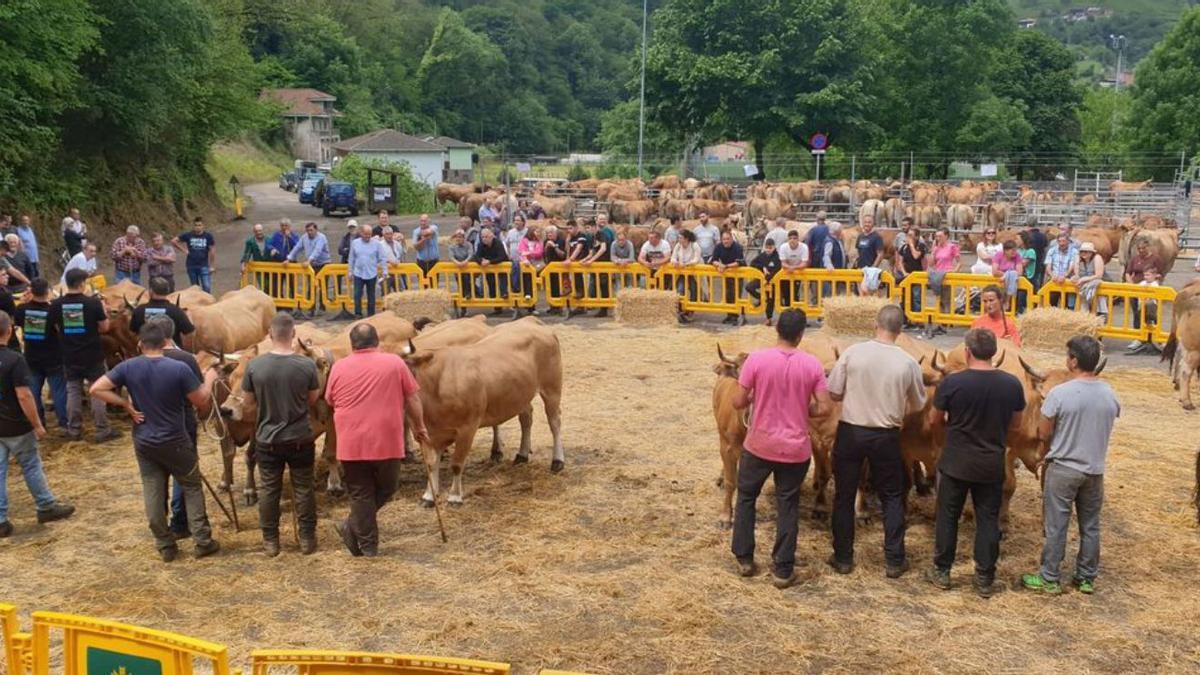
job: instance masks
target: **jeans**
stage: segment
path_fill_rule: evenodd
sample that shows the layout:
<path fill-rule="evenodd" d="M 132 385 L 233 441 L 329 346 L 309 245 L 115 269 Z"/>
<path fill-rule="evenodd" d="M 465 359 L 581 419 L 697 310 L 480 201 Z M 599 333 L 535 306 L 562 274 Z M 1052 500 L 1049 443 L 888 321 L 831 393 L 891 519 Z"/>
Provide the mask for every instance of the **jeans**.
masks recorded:
<path fill-rule="evenodd" d="M 362 297 L 365 290 L 367 298 L 367 316 L 373 316 L 375 313 L 375 305 L 376 287 L 377 279 L 373 278 L 369 279 L 364 279 L 353 276 L 353 292 L 354 312 L 355 316 L 362 316 Z"/>
<path fill-rule="evenodd" d="M 1080 540 L 1074 575 L 1077 579 L 1094 580 L 1098 573 L 1100 550 L 1100 518 L 1104 496 L 1103 475 L 1089 475 L 1055 462 L 1046 464 L 1043 498 L 1043 513 L 1045 541 L 1041 559 L 1041 577 L 1048 581 L 1059 581 L 1060 567 L 1065 554 L 1073 505 L 1078 521 Z"/>
<path fill-rule="evenodd" d="M 922 311 L 923 304 L 924 286 L 918 285 L 912 288 L 910 295 L 910 299 L 909 310 L 914 313 L 918 313 Z M 907 275 L 903 276 L 899 276 L 895 279 L 898 286 Z M 905 321 L 908 321 L 907 316 Z"/>
<path fill-rule="evenodd" d="M 377 512 L 390 500 L 396 489 L 398 483 L 401 460 L 397 459 L 367 461 L 342 461 L 344 472 L 346 489 L 351 502 L 348 522 L 350 532 L 357 542 L 360 549 L 367 555 L 377 553 L 378 546 Z"/>
<path fill-rule="evenodd" d="M 746 283 L 746 293 L 757 302 L 761 302 L 763 293 L 759 281 L 755 280 Z M 774 297 L 768 296 L 765 307 L 765 315 L 768 320 L 772 319 L 774 312 Z"/>
<path fill-rule="evenodd" d="M 90 385 L 106 373 L 105 365 L 101 363 L 93 366 L 68 368 L 66 374 L 67 403 L 67 431 L 72 434 L 82 434 L 82 412 L 84 398 L 88 396 L 84 386 L 85 381 Z M 106 404 L 99 399 L 90 397 L 92 415 L 96 434 L 106 434 L 110 430 L 106 408 Z"/>
<path fill-rule="evenodd" d="M 487 297 L 492 299 L 499 298 L 508 298 L 508 286 L 509 280 L 507 276 L 486 275 L 485 280 L 487 288 Z M 499 287 L 499 294 L 497 294 L 497 284 Z"/>
<path fill-rule="evenodd" d="M 208 266 L 201 267 L 186 267 L 189 282 L 193 285 L 199 285 L 206 293 L 211 293 L 211 272 Z"/>
<path fill-rule="evenodd" d="M 206 546 L 212 539 L 210 526 L 208 521 L 198 462 L 189 440 L 159 447 L 144 446 L 135 441 L 135 453 L 142 481 L 144 506 L 150 529 L 159 550 L 176 548 L 175 540 L 170 531 L 165 508 L 167 493 L 168 478 L 173 478 L 182 486 L 188 518 L 188 523 L 198 546 Z"/>
<path fill-rule="evenodd" d="M 283 486 L 283 475 L 285 466 L 289 471 L 293 493 L 293 504 L 299 524 L 299 537 L 307 539 L 314 538 L 317 520 L 314 486 L 315 445 L 312 439 L 304 441 L 269 445 L 256 443 L 254 449 L 263 487 L 263 494 L 259 503 L 259 519 L 264 541 L 279 541 L 280 500 Z"/>
<path fill-rule="evenodd" d="M 42 394 L 44 383 L 49 382 L 51 397 L 57 419 L 57 425 L 65 430 L 68 426 L 67 401 L 67 390 L 66 383 L 62 369 L 43 370 L 30 363 L 30 390 L 34 397 L 37 410 L 44 427 L 45 425 L 45 413 Z"/>
<path fill-rule="evenodd" d="M 438 259 L 426 260 L 417 259 L 416 263 L 421 270 L 423 275 L 427 276 L 430 271 L 439 261 Z"/>
<path fill-rule="evenodd" d="M 10 457 L 14 457 L 21 468 L 24 479 L 39 511 L 47 510 L 56 504 L 56 500 L 49 487 L 44 473 L 39 453 L 35 434 L 31 431 L 21 436 L 0 438 L 0 523 L 6 522 L 8 513 L 7 479 Z"/>
<path fill-rule="evenodd" d="M 810 464 L 809 460 L 799 463 L 784 463 L 765 460 L 743 450 L 738 469 L 738 489 L 734 512 L 734 525 L 732 541 L 732 551 L 737 560 L 745 562 L 753 560 L 755 545 L 756 501 L 768 476 L 774 476 L 777 512 L 776 535 L 772 556 L 775 577 L 790 578 L 794 570 L 796 545 L 799 526 L 799 493 Z"/>
<path fill-rule="evenodd" d="M 115 271 L 115 280 L 118 282 L 125 279 L 128 279 L 137 284 L 141 284 L 141 273 L 140 269 L 130 272 L 126 272 L 119 269 Z"/>
<path fill-rule="evenodd" d="M 1003 481 L 983 483 L 958 480 L 939 471 L 937 486 L 934 563 L 938 569 L 947 571 L 951 569 L 956 555 L 958 527 L 968 492 L 970 493 L 974 509 L 976 530 L 974 544 L 975 576 L 988 581 L 994 580 L 1000 540 L 999 514 L 1003 496 Z"/>
<path fill-rule="evenodd" d="M 169 506 L 170 517 L 169 528 L 171 532 L 182 535 L 186 532 L 190 532 L 188 525 L 186 502 L 183 488 L 178 481 L 173 481 Z M 197 430 L 194 423 L 187 424 L 187 430 L 191 443 L 192 451 L 198 462 L 197 439 Z"/>
<path fill-rule="evenodd" d="M 855 519 L 855 507 L 863 464 L 868 462 L 871 481 L 883 507 L 885 559 L 889 565 L 898 566 L 905 560 L 905 512 L 904 499 L 906 480 L 900 443 L 900 429 L 875 428 L 859 426 L 842 422 L 838 425 L 832 457 L 835 491 L 832 519 L 833 545 L 835 557 L 841 563 L 851 563 L 854 557 Z"/>
<path fill-rule="evenodd" d="M 30 262 L 32 272 L 34 277 L 41 277 L 40 271 L 40 267 L 39 262 Z"/>

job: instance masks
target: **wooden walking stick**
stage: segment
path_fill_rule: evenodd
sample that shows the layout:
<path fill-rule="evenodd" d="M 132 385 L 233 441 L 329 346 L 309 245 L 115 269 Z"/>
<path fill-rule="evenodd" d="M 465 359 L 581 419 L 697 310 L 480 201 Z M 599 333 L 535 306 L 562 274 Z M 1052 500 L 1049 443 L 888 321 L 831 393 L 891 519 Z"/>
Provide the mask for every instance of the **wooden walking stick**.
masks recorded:
<path fill-rule="evenodd" d="M 240 525 L 237 518 L 236 511 L 236 506 L 233 506 L 233 513 L 231 514 L 222 501 L 217 493 L 203 474 L 198 472 L 203 483 L 228 519 L 235 525 L 235 532 L 240 532 Z M 231 506 L 233 502 L 232 492 L 230 492 L 231 500 Z"/>
<path fill-rule="evenodd" d="M 292 479 L 291 469 L 289 467 L 288 472 L 288 479 L 287 486 L 289 494 L 289 499 L 291 503 L 291 512 L 293 528 L 293 533 L 295 542 L 299 547 L 300 541 L 298 515 L 298 509 Z"/>
<path fill-rule="evenodd" d="M 427 480 L 427 485 L 430 491 L 442 541 L 444 543 L 449 543 L 444 524 L 437 493 L 432 482 L 432 474 L 427 462 L 426 463 L 423 458 L 420 462 L 425 469 Z"/>

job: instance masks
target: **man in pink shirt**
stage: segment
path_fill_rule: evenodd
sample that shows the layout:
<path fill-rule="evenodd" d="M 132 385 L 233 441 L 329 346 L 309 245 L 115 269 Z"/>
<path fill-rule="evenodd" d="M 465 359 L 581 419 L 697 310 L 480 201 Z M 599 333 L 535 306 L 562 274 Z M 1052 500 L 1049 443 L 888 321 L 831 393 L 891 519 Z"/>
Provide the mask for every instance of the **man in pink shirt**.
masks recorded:
<path fill-rule="evenodd" d="M 377 511 L 393 496 L 398 481 L 400 464 L 404 454 L 405 416 L 412 420 L 414 437 L 421 442 L 428 442 L 421 404 L 417 393 L 419 386 L 408 367 L 398 355 L 378 351 L 379 339 L 375 327 L 365 322 L 352 328 L 349 338 L 354 352 L 333 364 L 326 389 L 326 399 L 334 411 L 334 422 L 337 435 L 337 457 L 344 470 L 346 487 L 351 502 L 349 518 L 334 525 L 351 555 L 373 557 L 378 553 Z"/>
<path fill-rule="evenodd" d="M 754 352 L 745 360 L 739 379 L 740 389 L 735 395 L 733 405 L 740 410 L 754 404 L 753 412 L 738 469 L 738 492 L 734 516 L 732 548 L 742 576 L 752 576 L 756 571 L 754 560 L 755 541 L 756 501 L 768 476 L 774 476 L 777 507 L 776 539 L 773 550 L 774 585 L 781 589 L 791 586 L 798 580 L 794 570 L 799 521 L 799 492 L 811 461 L 810 417 L 828 414 L 832 407 L 821 362 L 811 354 L 798 349 L 807 321 L 805 313 L 798 309 L 788 309 L 781 314 L 776 328 L 779 340 L 775 347 Z"/>

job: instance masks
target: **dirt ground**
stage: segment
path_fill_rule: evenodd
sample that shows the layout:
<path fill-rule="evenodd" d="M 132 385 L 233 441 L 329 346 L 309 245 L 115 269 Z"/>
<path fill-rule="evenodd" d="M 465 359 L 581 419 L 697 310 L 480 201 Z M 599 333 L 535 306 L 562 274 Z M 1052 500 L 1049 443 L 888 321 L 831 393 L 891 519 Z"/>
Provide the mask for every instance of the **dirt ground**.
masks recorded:
<path fill-rule="evenodd" d="M 282 557 L 265 559 L 256 529 L 236 533 L 210 499 L 209 512 L 222 553 L 197 562 L 185 542 L 180 561 L 161 564 L 144 522 L 139 482 L 128 438 L 104 445 L 46 442 L 43 449 L 50 484 L 80 509 L 72 520 L 39 527 L 28 492 L 14 475 L 9 482 L 14 537 L 0 541 L 1 600 L 31 609 L 70 611 L 170 630 L 227 644 L 237 666 L 256 648 L 324 648 L 440 654 L 511 662 L 518 674 L 556 667 L 596 673 L 863 672 L 1196 672 L 1200 667 L 1199 536 L 1190 507 L 1196 417 L 1181 410 L 1162 371 L 1110 365 L 1104 376 L 1115 386 L 1124 406 L 1108 463 L 1103 562 L 1097 595 L 1045 598 L 1013 590 L 985 602 L 969 590 L 972 524 L 963 524 L 952 592 L 940 592 L 919 579 L 932 554 L 932 498 L 915 498 L 909 518 L 908 545 L 915 569 L 896 582 L 884 578 L 879 519 L 859 530 L 856 572 L 839 577 L 823 563 L 831 548 L 827 527 L 808 518 L 813 494 L 805 487 L 799 551 L 803 584 L 782 592 L 765 575 L 743 580 L 735 572 L 727 534 L 717 528 L 719 460 L 710 400 L 717 339 L 731 351 L 746 347 L 754 330 L 644 329 L 595 324 L 556 326 L 565 357 L 564 430 L 568 468 L 556 476 L 549 472 L 551 437 L 536 404 L 531 465 L 488 464 L 486 433 L 480 434 L 466 475 L 466 506 L 445 510 L 449 543 L 441 544 L 433 512 L 417 505 L 425 481 L 419 465 L 406 465 L 397 499 L 381 512 L 381 558 L 352 558 L 336 543 L 330 523 L 348 512 L 346 502 L 319 496 L 319 553 L 299 556 L 285 510 Z M 1041 544 L 1038 491 L 1033 476 L 1022 472 L 999 570 L 1002 580 L 1036 568 Z M 770 498 L 759 501 L 759 561 L 769 560 L 774 510 Z M 221 460 L 214 441 L 201 441 L 202 470 L 215 481 Z M 512 421 L 501 430 L 507 458 L 516 450 L 518 429 Z M 256 523 L 255 510 L 241 506 L 242 526 Z M 1073 536 L 1064 573 L 1072 570 Z"/>

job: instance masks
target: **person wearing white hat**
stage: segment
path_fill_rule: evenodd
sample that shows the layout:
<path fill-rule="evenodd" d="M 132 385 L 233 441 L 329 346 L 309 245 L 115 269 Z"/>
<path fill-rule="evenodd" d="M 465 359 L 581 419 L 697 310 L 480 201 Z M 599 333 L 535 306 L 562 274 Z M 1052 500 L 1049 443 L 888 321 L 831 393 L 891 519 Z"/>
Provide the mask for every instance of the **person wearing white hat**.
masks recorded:
<path fill-rule="evenodd" d="M 1103 320 L 1108 316 L 1107 298 L 1102 297 L 1098 298 L 1096 293 L 1100 284 L 1104 279 L 1104 261 L 1097 253 L 1094 243 L 1088 241 L 1081 243 L 1075 274 L 1070 280 L 1077 288 L 1081 299 L 1091 311 L 1095 311 Z"/>
<path fill-rule="evenodd" d="M 346 225 L 346 231 L 339 245 L 339 253 L 342 264 L 346 264 L 348 261 L 350 248 L 350 244 L 357 234 L 358 224 L 355 219 L 349 219 Z"/>

